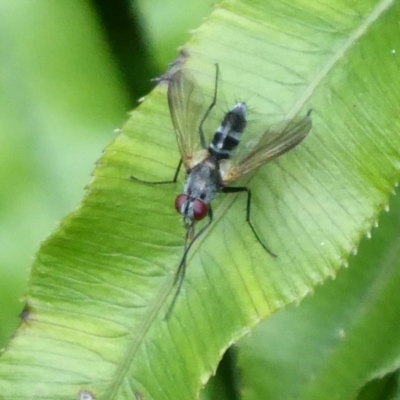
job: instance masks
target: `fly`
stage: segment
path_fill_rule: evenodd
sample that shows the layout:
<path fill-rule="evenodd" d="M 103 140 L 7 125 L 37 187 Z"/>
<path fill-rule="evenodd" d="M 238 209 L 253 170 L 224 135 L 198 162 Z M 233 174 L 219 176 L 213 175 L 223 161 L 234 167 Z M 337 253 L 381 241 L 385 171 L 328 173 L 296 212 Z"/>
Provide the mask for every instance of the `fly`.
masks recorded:
<path fill-rule="evenodd" d="M 310 110 L 305 117 L 287 122 L 277 131 L 267 130 L 260 135 L 258 142 L 237 157 L 235 153 L 247 124 L 247 105 L 243 102 L 238 102 L 226 113 L 220 125 L 214 134 L 210 144 L 208 144 L 204 132 L 204 125 L 217 101 L 219 67 L 216 63 L 216 74 L 213 98 L 210 105 L 205 110 L 202 92 L 185 69 L 179 68 L 169 77 L 167 98 L 172 121 L 176 135 L 181 158 L 172 181 L 158 182 L 144 182 L 157 184 L 176 183 L 182 164 L 186 171 L 186 179 L 182 194 L 178 195 L 175 201 L 175 208 L 182 215 L 186 230 L 184 251 L 173 281 L 176 290 L 166 315 L 166 319 L 170 316 L 181 289 L 186 271 L 188 252 L 200 235 L 209 227 L 213 220 L 211 202 L 218 193 L 230 193 L 247 192 L 246 220 L 258 242 L 271 256 L 276 257 L 261 240 L 250 220 L 251 200 L 251 190 L 247 187 L 231 187 L 227 186 L 244 175 L 280 156 L 298 145 L 307 135 L 311 128 Z M 196 233 L 194 224 L 208 216 L 208 222 Z"/>

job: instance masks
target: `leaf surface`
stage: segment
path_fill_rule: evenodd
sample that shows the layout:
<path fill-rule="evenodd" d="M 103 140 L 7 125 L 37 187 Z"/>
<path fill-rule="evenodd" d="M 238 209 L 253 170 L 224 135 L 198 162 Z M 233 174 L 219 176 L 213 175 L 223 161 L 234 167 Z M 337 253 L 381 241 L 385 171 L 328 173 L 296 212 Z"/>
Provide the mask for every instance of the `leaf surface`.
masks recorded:
<path fill-rule="evenodd" d="M 184 231 L 173 207 L 174 198 L 183 184 L 152 186 L 130 181 L 130 175 L 150 182 L 172 179 L 179 157 L 166 102 L 166 86 L 162 82 L 131 115 L 118 138 L 104 151 L 80 208 L 65 219 L 55 233 L 42 245 L 34 265 L 27 300 L 26 318 L 0 361 L 0 384 L 4 398 L 71 399 L 90 391 L 96 399 L 192 399 L 214 371 L 222 353 L 261 320 L 285 305 L 300 300 L 328 277 L 334 276 L 377 219 L 399 177 L 400 145 L 398 112 L 399 96 L 399 62 L 396 51 L 399 41 L 397 34 L 400 7 L 398 2 L 309 2 L 299 0 L 288 3 L 272 1 L 225 1 L 194 34 L 186 47 L 190 57 L 184 62 L 207 93 L 212 93 L 215 62 L 220 64 L 227 105 L 239 98 L 252 103 L 254 109 L 267 115 L 272 124 L 304 114 L 312 107 L 313 128 L 306 140 L 296 149 L 244 179 L 253 191 L 252 220 L 259 235 L 278 257 L 274 259 L 264 252 L 245 222 L 245 198 L 241 195 L 220 196 L 214 204 L 215 216 L 212 226 L 192 248 L 184 287 L 170 320 L 164 320 L 174 274 L 182 254 Z"/>

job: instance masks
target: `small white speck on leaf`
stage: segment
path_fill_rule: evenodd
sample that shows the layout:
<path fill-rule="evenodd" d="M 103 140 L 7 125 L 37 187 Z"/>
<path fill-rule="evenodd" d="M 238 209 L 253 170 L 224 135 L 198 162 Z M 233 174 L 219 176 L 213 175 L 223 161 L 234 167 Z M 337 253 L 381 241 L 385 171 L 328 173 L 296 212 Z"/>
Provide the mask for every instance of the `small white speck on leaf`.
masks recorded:
<path fill-rule="evenodd" d="M 81 390 L 83 391 L 79 391 L 78 395 L 77 400 L 95 400 L 95 397 L 93 393 L 89 391 L 85 390 Z"/>

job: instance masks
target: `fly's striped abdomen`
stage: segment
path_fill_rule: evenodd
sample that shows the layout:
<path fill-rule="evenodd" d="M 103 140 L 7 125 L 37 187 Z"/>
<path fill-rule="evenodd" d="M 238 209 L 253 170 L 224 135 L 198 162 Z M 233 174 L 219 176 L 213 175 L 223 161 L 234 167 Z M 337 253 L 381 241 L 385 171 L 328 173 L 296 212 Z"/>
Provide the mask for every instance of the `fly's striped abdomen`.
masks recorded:
<path fill-rule="evenodd" d="M 237 103 L 230 111 L 226 113 L 224 118 L 220 126 L 214 135 L 213 141 L 209 147 L 209 151 L 217 160 L 227 159 L 231 158 L 231 153 L 237 146 L 239 144 L 240 138 L 246 126 L 246 119 L 247 107 L 245 103 Z"/>

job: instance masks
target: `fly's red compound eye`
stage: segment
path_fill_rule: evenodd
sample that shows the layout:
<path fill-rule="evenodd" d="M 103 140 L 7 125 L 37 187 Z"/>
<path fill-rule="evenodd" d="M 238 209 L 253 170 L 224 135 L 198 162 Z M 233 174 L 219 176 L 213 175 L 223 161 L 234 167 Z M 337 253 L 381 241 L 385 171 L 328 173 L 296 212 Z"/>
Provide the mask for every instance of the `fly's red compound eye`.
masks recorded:
<path fill-rule="evenodd" d="M 185 194 L 181 194 L 177 196 L 175 200 L 175 207 L 178 213 L 183 214 L 182 209 L 183 205 L 188 201 L 188 198 L 189 196 Z"/>
<path fill-rule="evenodd" d="M 196 220 L 200 220 L 204 218 L 207 214 L 208 212 L 208 208 L 207 204 L 202 201 L 198 199 L 194 199 L 192 202 L 193 219 Z M 189 196 L 185 194 L 180 194 L 182 195 L 177 196 L 175 202 L 175 207 L 178 213 L 179 213 L 186 216 L 187 211 L 185 209 L 185 203 L 191 200 L 189 200 Z"/>
<path fill-rule="evenodd" d="M 200 220 L 204 218 L 207 214 L 208 212 L 208 208 L 207 204 L 200 200 L 196 199 L 193 203 L 193 209 L 194 219 L 196 220 Z"/>

